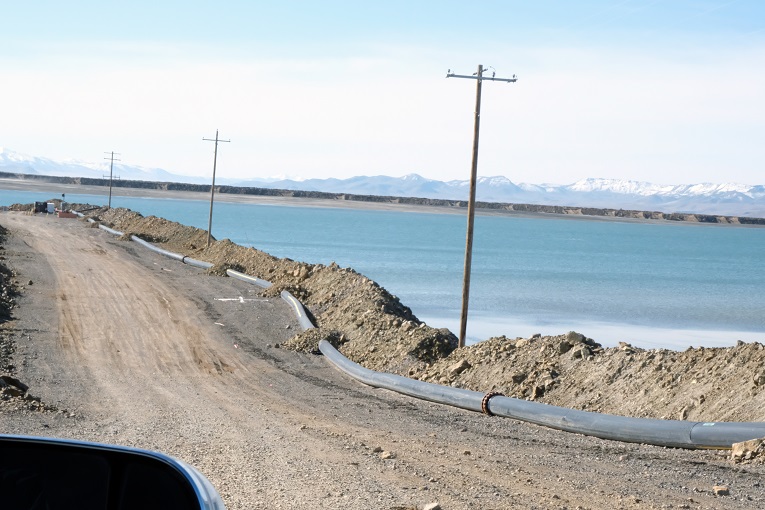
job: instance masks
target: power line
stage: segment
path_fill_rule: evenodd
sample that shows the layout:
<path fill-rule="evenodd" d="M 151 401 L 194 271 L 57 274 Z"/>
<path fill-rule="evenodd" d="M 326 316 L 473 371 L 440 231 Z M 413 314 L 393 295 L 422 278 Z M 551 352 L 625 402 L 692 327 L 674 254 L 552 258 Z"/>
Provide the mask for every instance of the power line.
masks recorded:
<path fill-rule="evenodd" d="M 470 283 L 475 207 L 478 155 L 482 81 L 486 80 L 513 83 L 518 80 L 514 74 L 512 78 L 497 78 L 493 67 L 491 77 L 483 76 L 486 69 L 480 64 L 475 74 L 471 75 L 457 75 L 448 70 L 446 77 L 473 79 L 477 82 L 473 148 L 471 169 L 470 192 L 468 206 L 468 221 L 466 239 L 465 261 L 463 279 L 463 287 L 460 331 L 458 347 L 464 347 L 466 334 Z"/>
<path fill-rule="evenodd" d="M 113 151 L 109 152 L 105 152 L 105 154 L 110 154 L 110 157 L 103 158 L 110 160 L 110 168 L 109 185 L 109 189 L 108 208 L 111 208 L 112 189 L 113 175 L 113 165 L 114 161 L 122 161 L 119 159 L 115 159 L 114 155 L 121 155 L 120 153 L 116 153 Z"/>
<path fill-rule="evenodd" d="M 207 247 L 210 248 L 211 238 L 211 230 L 213 209 L 215 186 L 215 180 L 217 161 L 217 155 L 218 143 L 226 142 L 230 142 L 230 140 L 220 140 L 218 136 L 218 130 L 216 129 L 215 139 L 211 139 L 203 138 L 203 141 L 215 141 L 214 161 L 214 165 L 213 170 L 211 191 L 210 208 L 208 225 L 207 240 Z"/>

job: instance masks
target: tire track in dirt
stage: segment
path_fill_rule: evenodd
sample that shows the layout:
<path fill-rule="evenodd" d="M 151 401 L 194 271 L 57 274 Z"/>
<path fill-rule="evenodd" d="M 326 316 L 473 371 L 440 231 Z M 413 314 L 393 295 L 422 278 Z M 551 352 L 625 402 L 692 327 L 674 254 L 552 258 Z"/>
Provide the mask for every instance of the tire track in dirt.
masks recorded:
<path fill-rule="evenodd" d="M 91 393 L 101 400 L 106 393 L 109 401 L 127 404 L 139 380 L 143 398 L 151 402 L 155 397 L 157 409 L 182 402 L 181 398 L 167 398 L 166 391 L 157 391 L 157 387 L 187 388 L 195 385 L 200 377 L 230 373 L 241 367 L 241 362 L 222 354 L 209 340 L 217 334 L 206 321 L 202 320 L 195 305 L 163 281 L 113 247 L 106 245 L 104 237 L 91 229 L 81 228 L 74 232 L 52 222 L 38 222 L 37 227 L 26 238 L 29 246 L 39 253 L 50 254 L 49 258 L 56 280 L 59 318 L 58 342 L 69 358 L 68 366 L 77 371 Z M 205 384 L 215 384 L 214 379 Z"/>

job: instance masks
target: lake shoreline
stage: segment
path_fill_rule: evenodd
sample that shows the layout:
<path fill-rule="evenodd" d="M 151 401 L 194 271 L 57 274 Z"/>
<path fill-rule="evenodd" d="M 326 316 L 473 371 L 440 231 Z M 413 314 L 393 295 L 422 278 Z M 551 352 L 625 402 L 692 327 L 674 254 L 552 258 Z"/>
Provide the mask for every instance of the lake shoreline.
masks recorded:
<path fill-rule="evenodd" d="M 666 349 L 676 351 L 682 351 L 691 347 L 717 348 L 722 347 L 733 347 L 740 341 L 748 343 L 765 342 L 765 332 L 727 329 L 686 328 L 666 326 L 654 326 L 581 319 L 575 320 L 538 323 L 527 319 L 502 317 L 479 312 L 470 315 L 466 344 L 475 345 L 502 332 L 512 332 L 512 336 L 526 338 L 539 334 L 543 336 L 552 336 L 571 330 L 577 331 L 595 340 L 605 347 L 617 347 L 621 341 L 642 349 Z M 451 316 L 418 311 L 418 317 L 431 326 L 458 331 L 459 325 L 459 310 Z"/>
<path fill-rule="evenodd" d="M 333 208 L 440 214 L 467 215 L 466 201 L 425 199 L 408 197 L 389 197 L 263 189 L 216 186 L 215 201 L 221 202 L 266 205 L 282 205 L 300 207 Z M 477 202 L 475 214 L 483 216 L 508 216 L 526 218 L 596 221 L 608 221 L 670 225 L 693 225 L 749 227 L 765 227 L 765 218 L 742 218 L 730 216 L 638 211 L 592 208 L 485 202 Z M 108 185 L 83 183 L 77 178 L 19 178 L 22 174 L 9 174 L 0 172 L 0 187 L 10 190 L 93 195 L 108 198 Z M 210 201 L 209 185 L 204 192 L 194 188 L 205 188 L 200 185 L 184 185 L 138 181 L 143 186 L 131 187 L 120 181 L 120 185 L 112 187 L 112 198 L 123 196 L 188 200 Z M 264 190 L 270 193 L 236 193 L 231 190 Z"/>

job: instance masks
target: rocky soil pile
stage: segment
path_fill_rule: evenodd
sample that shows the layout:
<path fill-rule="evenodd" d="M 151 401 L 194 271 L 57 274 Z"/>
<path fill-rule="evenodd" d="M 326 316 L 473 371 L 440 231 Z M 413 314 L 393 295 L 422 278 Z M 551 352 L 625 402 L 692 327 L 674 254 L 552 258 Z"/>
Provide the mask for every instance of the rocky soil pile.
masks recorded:
<path fill-rule="evenodd" d="M 15 331 L 7 325 L 8 321 L 12 318 L 12 310 L 15 305 L 14 299 L 22 287 L 16 279 L 16 275 L 5 263 L 4 248 L 3 243 L 8 232 L 4 227 L 0 226 L 0 409 L 11 410 L 25 409 L 45 411 L 54 409 L 42 403 L 39 398 L 32 395 L 28 392 L 28 386 L 15 377 L 16 371 L 14 356 L 16 345 L 14 338 Z"/>
<path fill-rule="evenodd" d="M 765 421 L 765 346 L 759 343 L 746 344 L 742 342 L 731 348 L 690 348 L 683 352 L 660 349 L 645 350 L 623 343 L 614 348 L 606 348 L 578 333 L 571 332 L 558 336 L 508 339 L 504 337 L 494 338 L 453 352 L 417 376 L 426 381 L 483 391 L 497 391 L 506 395 L 565 407 L 630 416 L 699 421 Z"/>
<path fill-rule="evenodd" d="M 418 320 L 407 307 L 375 282 L 349 268 L 342 268 L 337 265 L 310 264 L 277 258 L 258 250 L 237 245 L 226 239 L 214 242 L 207 249 L 207 235 L 205 231 L 152 216 L 146 217 L 126 209 L 102 209 L 89 212 L 90 217 L 124 233 L 125 237 L 136 235 L 166 249 L 215 264 L 210 271 L 215 274 L 225 274 L 225 269 L 234 269 L 270 281 L 273 285 L 266 294 L 275 295 L 286 289 L 304 304 L 318 329 L 298 335 L 289 341 L 284 347 L 308 351 L 317 351 L 318 339 L 325 338 L 337 345 L 348 358 L 372 368 L 402 374 L 414 373 L 448 354 L 456 347 L 457 339 L 451 332 L 432 328 Z"/>
<path fill-rule="evenodd" d="M 680 352 L 661 349 L 644 350 L 625 344 L 608 349 L 576 332 L 557 336 L 525 338 L 498 337 L 457 350 L 455 337 L 450 331 L 431 328 L 417 319 L 396 297 L 353 269 L 276 258 L 258 250 L 239 246 L 227 240 L 216 241 L 206 248 L 206 232 L 155 217 L 144 217 L 127 209 L 102 209 L 89 212 L 90 217 L 126 234 L 135 234 L 164 248 L 215 264 L 211 271 L 221 275 L 229 267 L 272 282 L 271 294 L 287 290 L 304 302 L 318 328 L 294 336 L 285 347 L 315 352 L 318 339 L 325 338 L 333 342 L 347 357 L 371 369 L 392 372 L 432 382 L 481 391 L 498 391 L 510 396 L 579 409 L 631 416 L 709 421 L 765 421 L 765 347 L 758 343 L 738 345 L 730 348 L 697 348 Z"/>
<path fill-rule="evenodd" d="M 4 249 L 2 245 L 5 238 L 8 233 L 4 227 L 0 226 L 0 324 L 10 319 L 11 314 L 11 310 L 14 304 L 13 298 L 17 292 L 17 287 L 12 270 L 4 264 L 5 257 L 2 253 Z"/>
<path fill-rule="evenodd" d="M 14 346 L 11 336 L 11 332 L 4 326 L 11 316 L 11 310 L 14 305 L 14 297 L 17 293 L 17 282 L 15 281 L 14 274 L 5 264 L 4 248 L 3 243 L 7 234 L 7 230 L 0 225 L 0 376 L 10 376 L 13 372 L 14 368 L 12 358 Z M 4 380 L 0 384 L 0 400 L 6 400 L 4 388 Z"/>

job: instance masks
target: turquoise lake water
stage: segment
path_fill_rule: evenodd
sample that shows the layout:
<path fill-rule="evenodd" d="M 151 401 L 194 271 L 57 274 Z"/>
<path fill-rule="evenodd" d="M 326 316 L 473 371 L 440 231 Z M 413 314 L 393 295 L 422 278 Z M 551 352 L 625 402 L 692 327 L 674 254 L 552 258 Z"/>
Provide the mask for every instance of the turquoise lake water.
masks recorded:
<path fill-rule="evenodd" d="M 468 341 L 475 342 L 494 335 L 527 336 L 534 333 L 559 334 L 574 329 L 606 345 L 624 341 L 643 347 L 732 346 L 737 340 L 765 342 L 765 228 L 503 216 L 476 216 Z M 307 262 L 349 266 L 371 278 L 397 296 L 429 325 L 458 331 L 466 224 L 465 215 L 215 202 L 213 235 L 284 257 Z M 114 197 L 113 205 L 207 229 L 209 201 Z M 47 200 L 54 194 L 0 190 L 0 205 Z M 67 194 L 67 201 L 105 204 L 105 196 Z"/>

